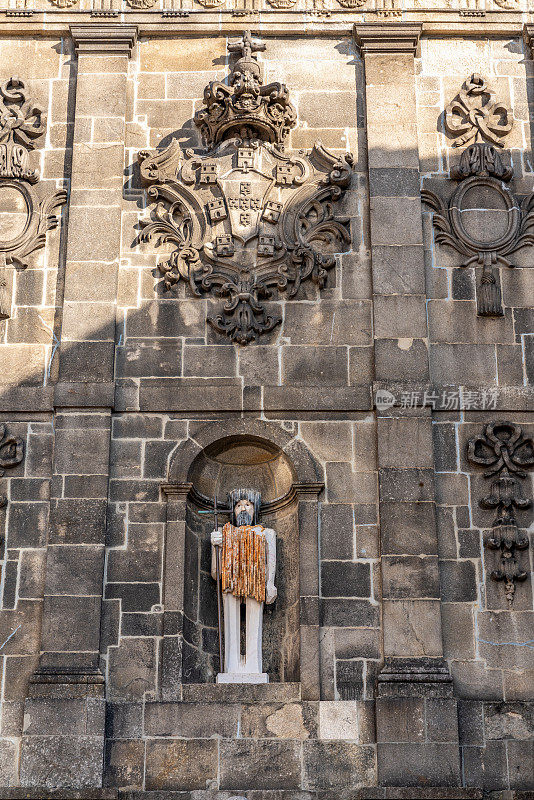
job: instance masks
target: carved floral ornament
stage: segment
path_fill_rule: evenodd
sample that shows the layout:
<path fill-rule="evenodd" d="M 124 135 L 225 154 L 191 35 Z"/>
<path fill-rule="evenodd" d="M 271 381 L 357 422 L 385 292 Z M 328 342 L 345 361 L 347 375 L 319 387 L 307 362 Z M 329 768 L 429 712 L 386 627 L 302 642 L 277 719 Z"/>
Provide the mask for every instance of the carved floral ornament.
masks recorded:
<path fill-rule="evenodd" d="M 284 141 L 298 120 L 286 86 L 277 82 L 264 86 L 256 53 L 266 47 L 246 33 L 240 41 L 228 45 L 231 52 L 240 53 L 227 83 L 211 82 L 204 91 L 204 106 L 196 113 L 194 121 L 201 133 L 206 148 L 200 152 L 190 149 L 182 153 L 176 140 L 165 151 L 140 152 L 141 177 L 153 204 L 150 221 L 144 221 L 140 241 L 170 242 L 175 248 L 168 260 L 159 266 L 168 289 L 184 279 L 195 296 L 210 295 L 226 299 L 219 312 L 207 318 L 212 327 L 243 346 L 278 325 L 282 319 L 261 303 L 281 291 L 294 298 L 303 282 L 309 279 L 322 288 L 328 271 L 335 266 L 335 255 L 349 246 L 348 219 L 335 214 L 335 207 L 350 184 L 353 160 L 349 152 L 340 160 L 317 143 L 310 152 L 285 150 Z"/>
<path fill-rule="evenodd" d="M 422 200 L 434 211 L 433 224 L 436 231 L 436 242 L 451 247 L 464 257 L 463 266 L 480 267 L 480 279 L 477 288 L 477 313 L 481 316 L 503 316 L 499 273 L 496 268 L 514 266 L 508 257 L 522 248 L 534 244 L 534 194 L 519 199 L 508 186 L 513 176 L 513 170 L 506 166 L 497 148 L 504 145 L 503 139 L 512 128 L 511 112 L 504 104 L 498 101 L 481 76 L 474 74 L 465 84 L 457 97 L 445 110 L 445 126 L 456 139 L 455 145 L 469 144 L 461 156 L 459 165 L 450 170 L 450 180 L 459 182 L 458 186 L 447 198 L 426 188 L 422 192 Z M 425 181 L 425 188 L 433 182 Z"/>
<path fill-rule="evenodd" d="M 43 110 L 33 100 L 28 99 L 24 82 L 15 76 L 0 85 L 0 207 L 1 211 L 0 254 L 9 263 L 25 269 L 28 256 L 45 245 L 47 231 L 55 228 L 59 222 L 53 210 L 67 201 L 67 192 L 63 189 L 44 197 L 34 188 L 39 180 L 38 171 L 31 166 L 29 152 L 34 149 L 34 141 L 45 133 L 45 119 Z"/>
<path fill-rule="evenodd" d="M 484 477 L 493 479 L 490 494 L 480 500 L 481 508 L 496 509 L 496 517 L 493 522 L 491 535 L 486 544 L 488 548 L 497 551 L 499 555 L 499 563 L 497 568 L 491 572 L 491 579 L 498 581 L 503 581 L 505 585 L 505 594 L 509 604 L 512 605 L 516 589 L 516 583 L 526 580 L 527 572 L 520 567 L 518 560 L 518 551 L 526 550 L 529 545 L 528 537 L 519 532 L 515 516 L 516 510 L 525 510 L 531 506 L 531 500 L 523 496 L 521 481 L 527 477 L 526 469 L 534 468 L 534 442 L 531 437 L 526 437 L 519 425 L 506 421 L 487 423 L 482 434 L 468 441 L 468 459 L 471 463 L 485 467 Z"/>

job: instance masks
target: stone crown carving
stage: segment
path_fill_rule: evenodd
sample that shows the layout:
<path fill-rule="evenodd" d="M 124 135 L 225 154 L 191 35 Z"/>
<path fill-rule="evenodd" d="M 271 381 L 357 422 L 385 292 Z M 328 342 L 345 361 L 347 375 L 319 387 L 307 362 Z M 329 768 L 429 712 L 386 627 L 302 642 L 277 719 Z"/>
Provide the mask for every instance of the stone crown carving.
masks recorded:
<path fill-rule="evenodd" d="M 445 110 L 445 125 L 450 134 L 455 138 L 454 146 L 461 146 L 477 142 L 487 141 L 500 147 L 504 146 L 503 140 L 512 130 L 513 122 L 511 109 L 496 99 L 496 95 L 481 75 L 474 73 L 464 84 L 457 96 L 449 104 Z"/>
<path fill-rule="evenodd" d="M 140 152 L 141 179 L 148 188 L 148 199 L 154 202 L 150 219 L 142 221 L 141 241 L 156 240 L 157 244 L 171 243 L 175 248 L 168 260 L 158 266 L 169 290 L 181 279 L 188 282 L 192 294 L 226 298 L 221 310 L 207 318 L 215 329 L 243 346 L 279 324 L 282 317 L 261 302 L 284 290 L 294 298 L 303 282 L 309 279 L 322 288 L 328 271 L 336 265 L 335 254 L 346 249 L 350 241 L 347 218 L 335 214 L 335 206 L 350 184 L 353 160 L 349 152 L 340 158 L 332 155 L 318 143 L 309 151 L 286 152 L 282 141 L 297 118 L 287 98 L 287 89 L 277 82 L 262 89 L 253 48 L 260 49 L 247 34 L 232 48 L 244 52 L 231 75 L 231 86 L 211 83 L 206 91 L 209 109 L 199 112 L 196 120 L 208 145 L 204 151 L 186 150 L 184 154 L 175 140 L 164 152 Z"/>
<path fill-rule="evenodd" d="M 285 85 L 277 82 L 263 86 L 260 66 L 257 61 L 257 52 L 265 50 L 265 44 L 253 39 L 247 30 L 241 40 L 228 46 L 229 51 L 242 53 L 230 73 L 228 84 L 217 81 L 211 82 L 204 91 L 205 108 L 201 108 L 195 115 L 195 123 L 199 128 L 205 144 L 210 147 L 226 139 L 238 136 L 243 139 L 255 139 L 279 144 L 283 143 L 289 132 L 296 124 L 297 114 L 289 99 L 289 92 Z"/>

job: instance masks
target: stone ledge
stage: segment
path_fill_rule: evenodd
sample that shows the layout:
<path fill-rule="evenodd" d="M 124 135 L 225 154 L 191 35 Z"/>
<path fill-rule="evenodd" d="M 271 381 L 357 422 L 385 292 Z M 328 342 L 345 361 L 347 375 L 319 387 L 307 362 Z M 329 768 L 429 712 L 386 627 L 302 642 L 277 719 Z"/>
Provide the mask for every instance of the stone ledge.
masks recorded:
<path fill-rule="evenodd" d="M 424 787 L 426 788 L 402 787 L 371 787 L 358 790 L 355 795 L 355 800 L 480 800 L 483 795 L 482 790 L 475 788 Z"/>
<path fill-rule="evenodd" d="M 133 25 L 128 26 L 120 24 L 97 25 L 93 24 L 77 25 L 72 25 L 70 29 L 77 55 L 91 54 L 95 55 L 122 54 L 130 56 L 137 40 L 137 26 Z"/>
<path fill-rule="evenodd" d="M 0 411 L 14 411 L 19 412 L 24 408 L 24 413 L 33 412 L 48 412 L 53 410 L 53 397 L 54 387 L 51 385 L 43 387 L 41 386 L 32 386 L 4 385 L 0 387 Z"/>
<path fill-rule="evenodd" d="M 415 55 L 423 26 L 415 24 L 399 24 L 376 22 L 377 23 L 356 24 L 353 29 L 356 42 L 360 48 L 362 55 L 377 53 L 406 53 Z"/>
<path fill-rule="evenodd" d="M 182 697 L 184 702 L 236 702 L 251 703 L 260 701 L 277 702 L 288 702 L 301 699 L 301 683 L 272 683 L 257 685 L 217 684 L 182 684 Z"/>
<path fill-rule="evenodd" d="M 364 787 L 357 789 L 322 791 L 290 790 L 254 790 L 238 792 L 222 792 L 214 790 L 178 791 L 119 791 L 119 800 L 229 800 L 230 796 L 242 798 L 246 796 L 246 800 L 481 800 L 483 794 L 480 789 L 470 788 L 428 787 L 424 788 L 404 787 Z M 513 800 L 532 800 L 532 793 L 515 793 Z M 509 800 L 500 796 L 491 800 Z"/>
<path fill-rule="evenodd" d="M 54 407 L 59 408 L 112 408 L 114 404 L 114 396 L 115 388 L 114 383 L 78 382 L 60 382 L 54 386 Z"/>
<path fill-rule="evenodd" d="M 501 38 L 506 36 L 521 37 L 525 11 L 501 10 L 487 10 L 484 17 L 469 18 L 460 14 L 460 9 L 403 9 L 403 24 L 424 24 L 423 35 L 465 37 L 472 36 Z M 137 10 L 125 8 L 121 12 L 128 24 L 138 26 L 140 36 L 194 35 L 203 36 L 210 34 L 235 36 L 236 32 L 236 22 L 232 10 L 218 7 L 215 12 L 207 9 L 191 11 L 186 19 L 163 16 L 163 10 Z M 253 17 L 255 26 L 261 22 L 262 31 L 267 35 L 298 35 L 329 38 L 335 32 L 346 36 L 353 23 L 361 23 L 363 17 L 376 20 L 378 11 L 372 9 L 360 10 L 333 9 L 328 17 L 313 17 L 305 11 L 264 9 L 260 11 Z M 92 18 L 92 11 L 49 8 L 45 10 L 35 10 L 31 17 L 11 19 L 7 14 L 7 9 L 0 10 L 0 35 L 12 35 L 43 35 L 44 24 L 50 33 L 68 35 L 70 26 Z M 126 24 L 117 21 L 116 25 Z"/>
<path fill-rule="evenodd" d="M 58 789 L 36 788 L 10 787 L 0 787 L 0 800 L 116 800 L 118 797 L 118 790 L 112 789 Z"/>

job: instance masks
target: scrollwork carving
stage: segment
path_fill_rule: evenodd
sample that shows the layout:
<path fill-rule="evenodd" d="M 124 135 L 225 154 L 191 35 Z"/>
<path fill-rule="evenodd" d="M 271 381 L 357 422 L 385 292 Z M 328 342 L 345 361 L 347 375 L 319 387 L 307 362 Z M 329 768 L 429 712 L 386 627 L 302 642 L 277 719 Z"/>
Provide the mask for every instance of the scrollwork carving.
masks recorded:
<path fill-rule="evenodd" d="M 462 266 L 477 266 L 481 268 L 480 282 L 477 288 L 477 313 L 482 316 L 499 316 L 503 315 L 499 278 L 495 271 L 498 266 L 509 267 L 514 266 L 508 257 L 521 248 L 534 244 L 534 195 L 530 195 L 520 201 L 506 185 L 512 178 L 512 170 L 504 165 L 500 155 L 494 146 L 483 143 L 476 143 L 467 148 L 461 156 L 459 165 L 450 171 L 450 179 L 461 182 L 448 201 L 428 189 L 422 190 L 422 200 L 434 211 L 433 218 L 436 242 L 449 246 L 465 257 Z"/>
<path fill-rule="evenodd" d="M 512 605 L 516 589 L 516 583 L 526 580 L 528 574 L 518 563 L 517 552 L 529 548 L 529 539 L 518 530 L 515 514 L 517 510 L 525 510 L 531 506 L 531 500 L 524 497 L 520 481 L 527 477 L 526 469 L 534 468 L 534 442 L 531 437 L 526 437 L 518 424 L 506 421 L 487 423 L 482 434 L 468 441 L 468 458 L 471 463 L 485 467 L 484 477 L 493 479 L 490 494 L 480 500 L 481 508 L 496 509 L 496 516 L 493 522 L 491 535 L 486 544 L 488 548 L 497 552 L 499 556 L 499 567 L 491 572 L 491 579 L 498 581 L 503 581 L 505 585 L 505 594 L 509 604 Z"/>
<path fill-rule="evenodd" d="M 265 47 L 246 34 L 242 41 L 230 46 L 231 51 L 242 51 L 227 85 L 215 81 L 205 91 L 206 108 L 196 113 L 195 121 L 208 147 L 202 152 L 188 150 L 183 153 L 175 141 L 163 152 L 140 152 L 141 176 L 152 204 L 151 218 L 142 222 L 141 242 L 171 243 L 175 248 L 168 260 L 158 266 L 169 290 L 180 280 L 187 281 L 194 296 L 210 295 L 225 299 L 220 312 L 207 318 L 212 327 L 243 346 L 279 324 L 282 318 L 262 305 L 280 291 L 294 298 L 303 282 L 309 280 L 322 288 L 329 270 L 335 266 L 335 254 L 347 248 L 350 241 L 347 218 L 335 214 L 335 207 L 350 184 L 353 162 L 350 153 L 338 159 L 317 143 L 310 153 L 285 151 L 283 142 L 297 118 L 286 87 L 276 82 L 263 88 L 255 53 Z"/>
<path fill-rule="evenodd" d="M 500 147 L 504 146 L 503 138 L 512 130 L 513 124 L 512 113 L 509 107 L 496 99 L 495 92 L 488 87 L 487 83 L 481 75 L 474 73 L 464 84 L 456 97 L 445 109 L 445 127 L 455 139 L 454 146 L 461 146 L 486 140 L 492 144 Z"/>
<path fill-rule="evenodd" d="M 0 240 L 0 253 L 5 254 L 6 262 L 23 268 L 27 266 L 27 256 L 44 246 L 47 232 L 57 226 L 58 220 L 54 212 L 56 208 L 66 202 L 67 192 L 62 189 L 49 196 L 41 197 L 35 187 L 39 180 L 39 174 L 31 165 L 29 152 L 35 148 L 34 141 L 45 133 L 45 119 L 43 110 L 33 100 L 28 99 L 24 82 L 18 78 L 14 77 L 0 86 L 1 105 L 0 110 L 0 203 L 8 204 L 15 228 L 17 223 L 19 228 L 11 238 Z"/>

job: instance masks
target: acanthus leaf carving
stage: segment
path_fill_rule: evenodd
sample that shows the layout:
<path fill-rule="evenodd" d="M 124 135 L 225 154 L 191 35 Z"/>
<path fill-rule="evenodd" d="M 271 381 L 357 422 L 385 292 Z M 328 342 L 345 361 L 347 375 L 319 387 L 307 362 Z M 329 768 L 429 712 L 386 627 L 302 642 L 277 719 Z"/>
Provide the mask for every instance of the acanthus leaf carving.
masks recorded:
<path fill-rule="evenodd" d="M 152 205 L 150 218 L 142 221 L 141 241 L 175 246 L 168 259 L 159 265 L 167 290 L 183 279 L 195 296 L 209 295 L 225 299 L 219 311 L 207 317 L 213 328 L 243 346 L 275 328 L 282 318 L 263 303 L 281 291 L 294 298 L 303 282 L 309 280 L 323 288 L 328 271 L 336 265 L 336 254 L 345 250 L 350 243 L 348 219 L 336 213 L 336 205 L 350 185 L 353 163 L 350 152 L 338 159 L 317 143 L 311 151 L 286 151 L 282 142 L 297 118 L 285 86 L 275 83 L 263 88 L 255 53 L 264 48 L 247 34 L 230 49 L 243 51 L 233 70 L 229 85 L 212 82 L 206 91 L 207 106 L 194 117 L 207 143 L 205 151 L 182 150 L 174 140 L 164 152 L 139 153 L 141 177 Z"/>
<path fill-rule="evenodd" d="M 58 222 L 55 210 L 67 201 L 67 192 L 63 189 L 44 197 L 35 187 L 39 180 L 39 174 L 30 164 L 30 151 L 34 149 L 36 140 L 45 133 L 45 119 L 43 109 L 27 96 L 25 84 L 19 77 L 12 77 L 0 86 L 1 105 L 0 110 L 0 191 L 23 210 L 25 219 L 22 231 L 10 239 L 0 240 L 0 253 L 4 254 L 6 262 L 25 269 L 28 256 L 45 245 L 46 233 L 56 227 Z"/>
<path fill-rule="evenodd" d="M 497 421 L 486 424 L 482 434 L 469 440 L 467 450 L 468 460 L 472 463 L 485 468 L 484 477 L 492 479 L 490 494 L 479 501 L 482 508 L 496 510 L 496 516 L 492 525 L 492 533 L 486 543 L 488 548 L 497 552 L 499 556 L 499 566 L 491 572 L 491 579 L 498 581 L 503 581 L 505 585 L 505 594 L 510 607 L 513 603 L 517 583 L 526 580 L 527 572 L 519 565 L 517 552 L 527 549 L 529 545 L 528 537 L 519 531 L 516 519 L 516 510 L 522 511 L 531 507 L 531 499 L 524 497 L 520 481 L 527 477 L 526 470 L 534 467 L 534 440 L 525 436 L 520 425 L 507 421 Z"/>

